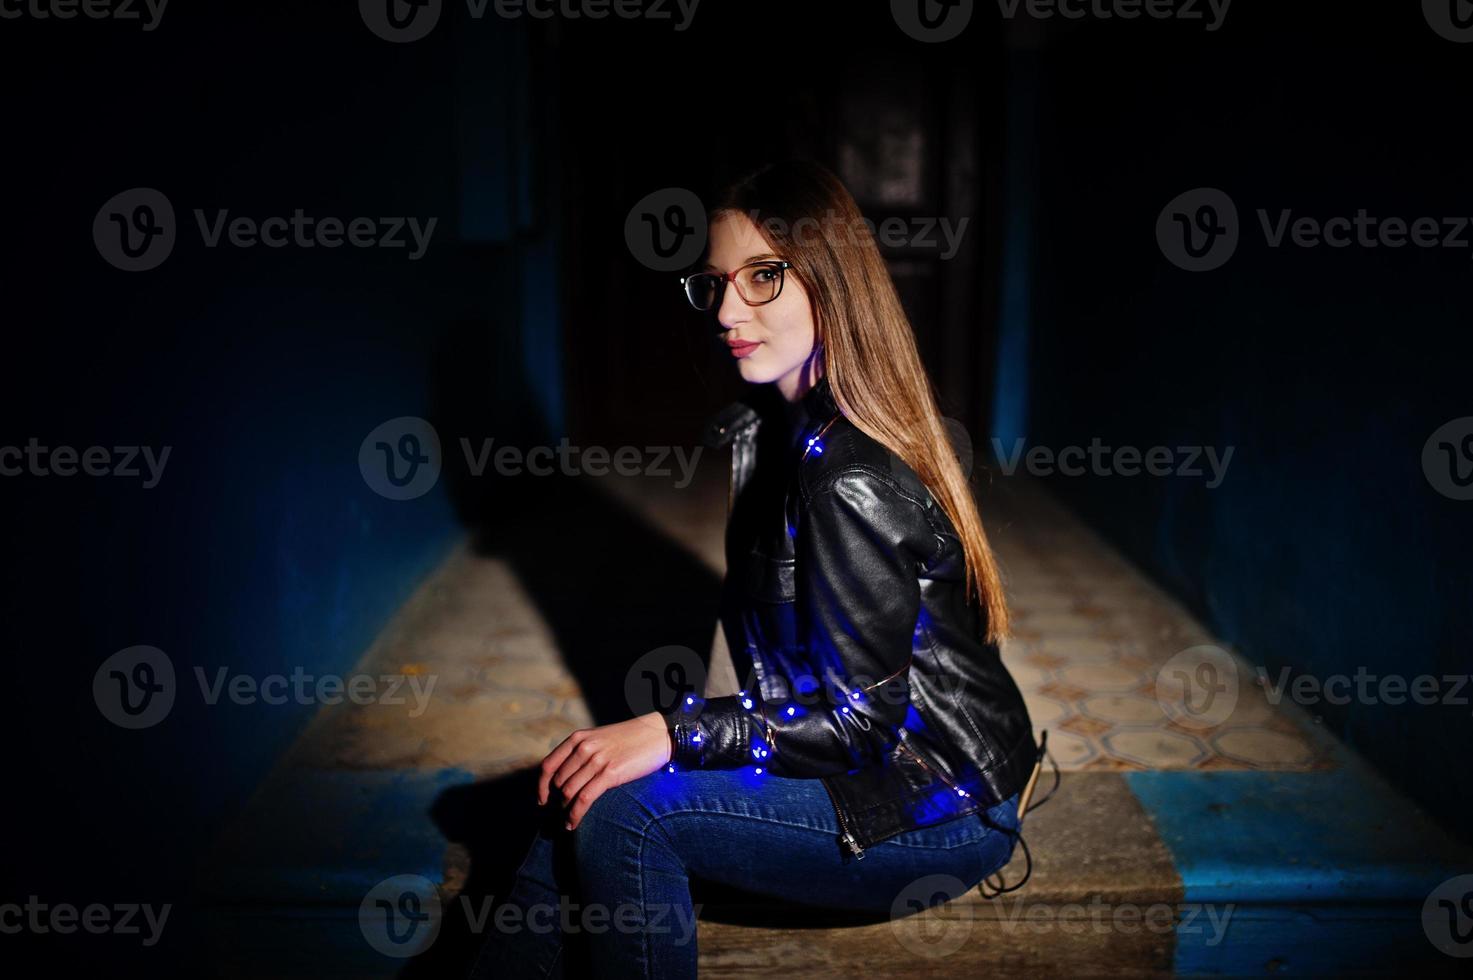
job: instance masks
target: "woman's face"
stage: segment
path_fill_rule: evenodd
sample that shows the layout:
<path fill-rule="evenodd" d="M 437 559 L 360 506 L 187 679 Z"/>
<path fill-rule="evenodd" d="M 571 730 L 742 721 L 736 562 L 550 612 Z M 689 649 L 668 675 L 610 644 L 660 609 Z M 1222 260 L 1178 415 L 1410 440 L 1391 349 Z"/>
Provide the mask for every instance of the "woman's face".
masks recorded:
<path fill-rule="evenodd" d="M 821 358 L 811 358 L 816 334 L 809 297 L 789 268 L 779 297 L 760 306 L 749 306 L 732 283 L 727 283 L 716 315 L 723 332 L 722 338 L 731 350 L 743 379 L 755 383 L 776 383 L 784 398 L 791 402 L 801 397 L 821 374 Z M 744 214 L 723 211 L 710 227 L 710 254 L 706 270 L 726 274 L 759 259 L 777 259 L 753 222 Z"/>

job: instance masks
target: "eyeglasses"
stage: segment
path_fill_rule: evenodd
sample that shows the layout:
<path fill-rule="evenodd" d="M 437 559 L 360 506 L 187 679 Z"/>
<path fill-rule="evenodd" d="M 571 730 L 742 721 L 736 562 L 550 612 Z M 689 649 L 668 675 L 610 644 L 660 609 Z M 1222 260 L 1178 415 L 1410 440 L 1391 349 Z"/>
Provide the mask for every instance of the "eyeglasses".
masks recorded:
<path fill-rule="evenodd" d="M 709 311 L 720 302 L 725 283 L 733 281 L 742 300 L 751 306 L 762 305 L 775 300 L 781 292 L 785 279 L 785 271 L 793 265 L 783 260 L 762 260 L 739 268 L 731 273 L 699 273 L 680 278 L 687 298 L 696 311 Z"/>

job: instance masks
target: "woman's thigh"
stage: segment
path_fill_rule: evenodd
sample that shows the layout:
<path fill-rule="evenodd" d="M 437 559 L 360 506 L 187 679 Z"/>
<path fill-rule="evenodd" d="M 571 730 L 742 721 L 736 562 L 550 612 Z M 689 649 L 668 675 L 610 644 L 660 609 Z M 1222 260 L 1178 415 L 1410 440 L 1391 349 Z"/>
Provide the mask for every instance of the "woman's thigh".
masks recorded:
<path fill-rule="evenodd" d="M 603 808 L 603 816 L 619 810 L 618 821 L 626 831 L 651 835 L 677 855 L 689 876 L 805 905 L 901 914 L 960 896 L 1007 861 L 1013 840 L 1004 828 L 1016 827 L 1014 798 L 989 811 L 992 830 L 976 814 L 901 834 L 865 849 L 863 860 L 854 860 L 839 846 L 837 817 L 830 796 L 819 779 L 791 779 L 743 770 L 658 771 L 609 791 L 594 802 L 585 820 L 595 816 L 606 796 L 617 794 Z"/>

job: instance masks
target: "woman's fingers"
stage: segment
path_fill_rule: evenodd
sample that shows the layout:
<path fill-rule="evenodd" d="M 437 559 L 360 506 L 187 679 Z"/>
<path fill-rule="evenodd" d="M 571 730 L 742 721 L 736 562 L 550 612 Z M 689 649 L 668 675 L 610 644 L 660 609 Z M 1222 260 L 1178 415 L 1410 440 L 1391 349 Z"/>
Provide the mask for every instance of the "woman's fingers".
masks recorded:
<path fill-rule="evenodd" d="M 569 830 L 576 830 L 582 818 L 595 800 L 615 782 L 607 767 L 603 767 L 573 795 L 573 803 L 569 810 L 567 825 Z"/>
<path fill-rule="evenodd" d="M 545 805 L 550 797 L 550 786 L 554 777 L 581 740 L 586 735 L 586 730 L 579 730 L 572 733 L 547 755 L 541 763 L 541 772 L 539 776 L 537 794 L 539 805 Z"/>
<path fill-rule="evenodd" d="M 578 792 L 605 768 L 608 760 L 601 754 L 591 750 L 585 755 L 577 751 L 564 765 L 565 770 L 577 762 L 579 766 L 565 776 L 560 772 L 554 781 L 559 787 L 563 800 L 563 805 L 566 810 Z"/>
<path fill-rule="evenodd" d="M 568 751 L 564 753 L 561 763 L 555 767 L 550 779 L 550 786 L 556 788 L 566 799 L 576 787 L 570 789 L 569 784 L 586 765 L 595 757 L 597 746 L 601 744 L 601 740 L 594 738 L 595 733 L 590 731 L 576 733 L 580 737 L 570 745 Z M 585 776 L 577 785 L 581 785 L 589 776 Z"/>

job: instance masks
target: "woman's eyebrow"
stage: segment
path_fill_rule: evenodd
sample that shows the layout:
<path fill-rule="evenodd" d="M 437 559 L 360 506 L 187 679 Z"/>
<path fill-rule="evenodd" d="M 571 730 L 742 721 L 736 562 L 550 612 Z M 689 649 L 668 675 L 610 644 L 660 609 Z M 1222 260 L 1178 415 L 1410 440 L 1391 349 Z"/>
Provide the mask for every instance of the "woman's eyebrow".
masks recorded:
<path fill-rule="evenodd" d="M 776 258 L 775 254 L 768 252 L 750 256 L 739 263 L 739 267 L 764 259 L 772 258 Z M 717 270 L 716 266 L 708 261 L 704 268 L 710 270 Z"/>

